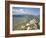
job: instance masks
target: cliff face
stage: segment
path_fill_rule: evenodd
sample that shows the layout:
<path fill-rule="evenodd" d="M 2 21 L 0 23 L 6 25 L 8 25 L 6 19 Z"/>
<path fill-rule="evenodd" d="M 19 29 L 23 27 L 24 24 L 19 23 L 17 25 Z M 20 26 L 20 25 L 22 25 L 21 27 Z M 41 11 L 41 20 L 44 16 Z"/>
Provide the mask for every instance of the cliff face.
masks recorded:
<path fill-rule="evenodd" d="M 31 30 L 32 29 L 36 30 L 38 25 L 37 26 L 38 21 L 35 19 L 31 19 L 33 20 L 29 20 L 31 21 L 25 25 L 28 26 L 27 29 L 27 30 Z"/>
<path fill-rule="evenodd" d="M 39 22 L 35 19 L 33 19 L 30 21 L 30 25 L 31 23 L 34 24 L 38 23 Z"/>

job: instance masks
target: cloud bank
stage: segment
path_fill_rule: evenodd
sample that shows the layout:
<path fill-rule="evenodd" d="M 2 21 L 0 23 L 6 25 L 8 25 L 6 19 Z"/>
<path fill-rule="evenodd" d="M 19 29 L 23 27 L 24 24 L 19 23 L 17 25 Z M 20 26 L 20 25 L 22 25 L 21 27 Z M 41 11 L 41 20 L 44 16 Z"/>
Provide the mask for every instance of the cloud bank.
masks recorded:
<path fill-rule="evenodd" d="M 31 14 L 31 12 L 27 11 L 29 10 L 19 9 L 13 9 L 13 14 Z"/>

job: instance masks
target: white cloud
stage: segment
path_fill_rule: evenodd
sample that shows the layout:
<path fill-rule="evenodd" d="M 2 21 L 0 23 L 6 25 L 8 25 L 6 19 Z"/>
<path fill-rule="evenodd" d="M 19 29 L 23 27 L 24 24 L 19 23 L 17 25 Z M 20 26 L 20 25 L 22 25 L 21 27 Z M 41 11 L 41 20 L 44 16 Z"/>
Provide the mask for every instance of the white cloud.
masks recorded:
<path fill-rule="evenodd" d="M 16 9 L 16 13 L 25 13 L 24 9 Z"/>
<path fill-rule="evenodd" d="M 15 15 L 15 13 L 18 14 L 30 14 L 32 13 L 27 10 L 21 9 L 15 9 L 13 10 Z"/>

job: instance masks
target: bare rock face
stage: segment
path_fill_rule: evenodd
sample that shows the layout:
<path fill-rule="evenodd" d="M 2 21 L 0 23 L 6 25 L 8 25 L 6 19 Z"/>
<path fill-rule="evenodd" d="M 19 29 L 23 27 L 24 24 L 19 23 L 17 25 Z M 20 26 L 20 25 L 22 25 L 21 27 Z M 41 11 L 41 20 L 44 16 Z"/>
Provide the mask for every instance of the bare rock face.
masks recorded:
<path fill-rule="evenodd" d="M 27 28 L 27 30 L 31 30 L 32 29 L 37 30 L 37 25 L 38 21 L 37 23 L 36 19 L 31 20 L 29 23 L 26 24 Z"/>

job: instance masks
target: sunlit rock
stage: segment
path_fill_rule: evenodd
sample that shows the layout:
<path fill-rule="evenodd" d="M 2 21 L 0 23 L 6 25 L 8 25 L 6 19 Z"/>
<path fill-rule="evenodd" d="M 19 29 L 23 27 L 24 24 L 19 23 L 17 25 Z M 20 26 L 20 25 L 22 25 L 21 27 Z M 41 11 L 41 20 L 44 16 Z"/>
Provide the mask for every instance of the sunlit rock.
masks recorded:
<path fill-rule="evenodd" d="M 29 26 L 31 24 L 27 23 L 26 26 Z"/>
<path fill-rule="evenodd" d="M 21 26 L 21 28 L 24 28 L 26 26 Z"/>

